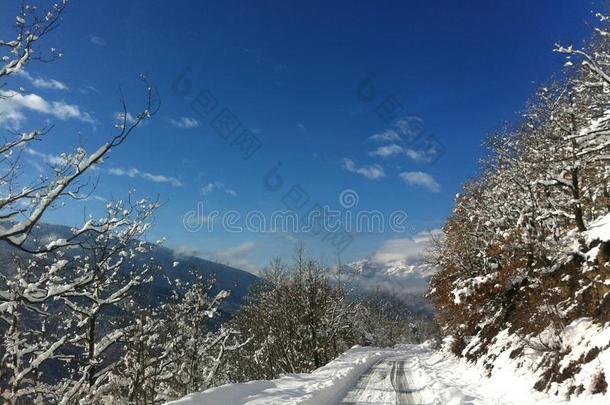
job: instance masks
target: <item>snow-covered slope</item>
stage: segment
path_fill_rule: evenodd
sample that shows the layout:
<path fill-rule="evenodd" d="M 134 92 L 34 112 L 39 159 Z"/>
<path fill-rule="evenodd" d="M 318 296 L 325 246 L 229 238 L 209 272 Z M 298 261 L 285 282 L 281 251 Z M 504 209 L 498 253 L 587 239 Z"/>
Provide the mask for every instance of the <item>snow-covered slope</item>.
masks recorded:
<path fill-rule="evenodd" d="M 548 373 L 550 369 L 566 375 L 562 382 L 552 382 L 547 395 L 552 396 L 555 402 L 549 399 L 545 403 L 594 404 L 610 404 L 610 395 L 592 394 L 596 378 L 601 372 L 605 375 L 610 374 L 610 328 L 604 328 L 587 318 L 583 318 L 570 323 L 559 335 L 550 329 L 539 336 L 529 344 L 524 344 L 526 339 L 518 337 L 506 330 L 497 335 L 486 356 L 475 361 L 481 370 L 486 369 L 491 375 L 491 381 L 506 381 L 514 385 L 533 392 L 536 381 L 540 381 L 543 374 Z M 548 345 L 552 342 L 562 345 L 557 352 L 563 354 L 556 358 L 556 364 L 550 364 L 554 357 L 553 351 L 542 351 L 541 347 Z M 476 336 L 469 343 L 466 350 L 474 350 L 481 340 Z M 578 387 L 576 392 L 573 387 Z"/>

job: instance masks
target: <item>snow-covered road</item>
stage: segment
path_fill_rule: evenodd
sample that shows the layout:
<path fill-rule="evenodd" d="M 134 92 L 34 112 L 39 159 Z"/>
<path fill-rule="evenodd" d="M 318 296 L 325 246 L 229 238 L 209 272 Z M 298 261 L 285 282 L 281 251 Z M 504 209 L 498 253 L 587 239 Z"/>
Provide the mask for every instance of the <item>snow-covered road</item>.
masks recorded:
<path fill-rule="evenodd" d="M 422 360 L 430 355 L 431 351 L 421 347 L 413 347 L 397 356 L 389 356 L 376 362 L 357 382 L 348 392 L 343 400 L 338 403 L 344 405 L 367 404 L 395 404 L 406 405 L 431 403 L 431 397 L 427 389 L 428 376 L 422 375 Z"/>
<path fill-rule="evenodd" d="M 569 400 L 534 391 L 531 387 L 535 379 L 530 375 L 516 376 L 512 369 L 497 369 L 491 379 L 485 377 L 482 369 L 469 364 L 443 351 L 437 351 L 430 344 L 405 345 L 390 349 L 354 347 L 326 365 L 310 373 L 288 374 L 274 380 L 258 381 L 220 386 L 200 393 L 193 393 L 170 404 L 175 405 L 332 405 L 353 405 L 425 404 L 434 405 L 556 405 L 560 404 L 579 405 L 589 405 L 608 404 L 603 398 L 581 398 Z"/>
<path fill-rule="evenodd" d="M 425 387 L 418 386 L 411 371 L 417 368 L 417 357 L 403 358 L 405 357 L 392 357 L 377 362 L 363 375 L 340 403 L 341 405 L 370 404 L 398 404 L 402 405 L 409 404 L 422 404 L 427 403 L 424 393 Z"/>

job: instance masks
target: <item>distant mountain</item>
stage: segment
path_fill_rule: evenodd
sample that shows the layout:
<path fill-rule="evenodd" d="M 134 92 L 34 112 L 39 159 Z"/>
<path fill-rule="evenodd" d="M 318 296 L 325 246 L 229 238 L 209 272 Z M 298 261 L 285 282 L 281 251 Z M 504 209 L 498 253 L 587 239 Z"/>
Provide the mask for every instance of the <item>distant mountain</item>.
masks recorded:
<path fill-rule="evenodd" d="M 166 301 L 172 289 L 172 285 L 178 279 L 182 281 L 191 281 L 193 277 L 190 270 L 198 272 L 207 278 L 214 277 L 216 281 L 215 290 L 224 289 L 232 292 L 222 309 L 227 312 L 232 312 L 240 305 L 251 286 L 259 279 L 251 273 L 228 266 L 192 256 L 179 255 L 170 249 L 151 244 L 151 251 L 134 259 L 143 263 L 152 261 L 162 267 L 162 273 L 156 275 L 152 283 L 141 286 L 139 294 L 147 301 L 151 303 L 161 303 Z M 44 243 L 59 238 L 66 238 L 72 235 L 69 227 L 61 225 L 47 224 L 40 224 L 32 231 L 30 238 L 33 243 L 40 242 Z M 0 273 L 9 274 L 15 270 L 13 264 L 15 255 L 26 256 L 5 242 L 0 242 Z"/>
<path fill-rule="evenodd" d="M 378 290 L 388 293 L 402 301 L 409 310 L 416 314 L 427 315 L 431 314 L 432 307 L 423 296 L 428 288 L 432 276 L 437 270 L 436 266 L 424 263 L 421 259 L 406 258 L 387 261 L 376 260 L 370 256 L 343 266 L 341 271 L 348 273 L 351 283 L 365 292 L 371 292 Z"/>
<path fill-rule="evenodd" d="M 399 278 L 409 283 L 402 285 L 410 290 L 414 289 L 419 290 L 427 288 L 429 279 L 438 269 L 434 266 L 420 262 L 413 263 L 411 260 L 403 259 L 387 262 L 380 262 L 368 257 L 351 263 L 348 265 L 364 278 L 376 278 L 381 276 L 393 279 Z"/>

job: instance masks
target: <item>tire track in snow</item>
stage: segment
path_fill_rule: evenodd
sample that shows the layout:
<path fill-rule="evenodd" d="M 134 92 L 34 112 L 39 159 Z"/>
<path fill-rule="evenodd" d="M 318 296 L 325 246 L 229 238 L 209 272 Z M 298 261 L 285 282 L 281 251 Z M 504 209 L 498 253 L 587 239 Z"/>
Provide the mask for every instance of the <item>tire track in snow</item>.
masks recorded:
<path fill-rule="evenodd" d="M 422 396 L 423 392 L 423 388 L 415 388 L 416 386 L 412 373 L 406 371 L 406 360 L 397 360 L 393 362 L 391 377 L 391 382 L 395 392 L 397 405 L 405 405 L 428 404 Z M 416 366 L 417 360 L 409 363 L 409 368 L 412 369 Z"/>
<path fill-rule="evenodd" d="M 385 360 L 380 360 L 372 365 L 367 372 L 362 375 L 354 386 L 348 392 L 343 400 L 338 405 L 362 405 L 366 404 L 385 405 L 390 405 L 394 403 L 391 397 L 388 399 L 390 392 L 383 392 L 383 382 L 389 377 L 389 363 Z"/>
<path fill-rule="evenodd" d="M 424 388 L 417 388 L 413 375 L 409 370 L 419 367 L 417 358 L 409 359 L 393 359 L 381 360 L 376 363 L 363 375 L 340 403 L 340 405 L 362 405 L 366 404 L 383 405 L 389 405 L 393 404 L 402 405 L 412 405 L 427 404 L 424 394 Z"/>

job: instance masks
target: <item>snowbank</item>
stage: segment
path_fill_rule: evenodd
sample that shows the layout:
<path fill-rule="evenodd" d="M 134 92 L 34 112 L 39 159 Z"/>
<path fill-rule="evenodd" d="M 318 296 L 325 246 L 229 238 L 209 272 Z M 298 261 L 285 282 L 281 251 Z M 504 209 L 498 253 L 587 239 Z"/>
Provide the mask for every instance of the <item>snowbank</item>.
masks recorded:
<path fill-rule="evenodd" d="M 471 405 L 552 405 L 565 404 L 574 405 L 579 404 L 595 405 L 608 404 L 601 398 L 588 398 L 587 402 L 571 402 L 543 393 L 538 392 L 531 388 L 533 382 L 525 376 L 512 373 L 507 370 L 492 374 L 491 378 L 485 377 L 486 370 L 479 365 L 475 365 L 457 357 L 445 350 L 436 351 L 421 345 L 400 347 L 395 353 L 396 358 L 407 358 L 406 372 L 411 385 L 410 389 L 418 392 L 420 399 L 417 403 L 452 405 L 466 404 Z M 389 398 L 384 402 L 373 403 L 394 403 Z"/>
<path fill-rule="evenodd" d="M 493 344 L 488 349 L 488 353 L 479 359 L 474 367 L 482 374 L 487 374 L 492 364 L 491 375 L 478 392 L 487 390 L 495 386 L 509 386 L 503 398 L 530 398 L 520 403 L 528 403 L 540 405 L 555 404 L 586 405 L 610 405 L 610 395 L 593 392 L 595 377 L 601 373 L 610 376 L 610 328 L 605 328 L 595 323 L 589 318 L 581 318 L 572 322 L 558 335 L 554 332 L 542 334 L 536 339 L 532 339 L 533 343 L 543 344 L 545 336 L 561 345 L 557 371 L 569 370 L 570 377 L 561 383 L 552 383 L 547 393 L 542 393 L 532 388 L 550 366 L 540 367 L 552 355 L 524 344 L 524 340 L 516 337 L 505 330 L 497 335 Z M 479 343 L 475 337 L 466 350 L 475 348 Z M 578 391 L 572 393 L 572 387 L 580 387 Z M 466 363 L 462 358 L 460 362 L 466 367 Z M 518 350 L 519 356 L 513 356 Z M 469 363 L 467 367 L 474 368 Z M 495 388 L 501 394 L 501 389 Z"/>
<path fill-rule="evenodd" d="M 332 404 L 344 396 L 347 390 L 357 381 L 359 377 L 375 363 L 393 353 L 393 351 L 374 348 L 365 348 L 356 346 L 344 353 L 335 360 L 311 373 L 285 375 L 278 379 L 265 381 L 254 381 L 246 383 L 225 385 L 189 395 L 179 400 L 170 402 L 166 405 L 215 405 L 246 404 L 250 405 L 261 404 L 300 404 L 307 405 Z"/>

